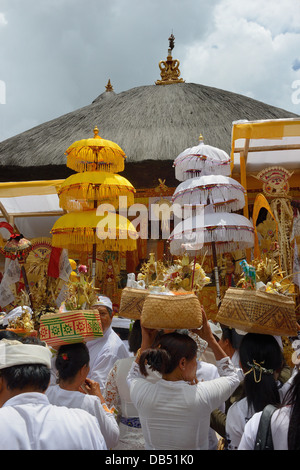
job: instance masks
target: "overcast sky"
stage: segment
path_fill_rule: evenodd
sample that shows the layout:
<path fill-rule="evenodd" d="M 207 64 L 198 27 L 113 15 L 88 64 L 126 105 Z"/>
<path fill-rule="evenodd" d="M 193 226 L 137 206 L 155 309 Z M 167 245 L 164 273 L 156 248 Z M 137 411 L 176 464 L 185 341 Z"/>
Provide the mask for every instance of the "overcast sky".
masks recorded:
<path fill-rule="evenodd" d="M 167 58 L 168 38 L 172 31 L 176 39 L 172 57 L 180 61 L 181 77 L 187 81 L 236 92 L 285 109 L 300 115 L 300 0 L 0 0 L 0 141 L 47 121 L 89 104 L 104 91 L 109 77 L 116 93 L 138 86 L 153 85 L 160 77 L 158 62 Z"/>

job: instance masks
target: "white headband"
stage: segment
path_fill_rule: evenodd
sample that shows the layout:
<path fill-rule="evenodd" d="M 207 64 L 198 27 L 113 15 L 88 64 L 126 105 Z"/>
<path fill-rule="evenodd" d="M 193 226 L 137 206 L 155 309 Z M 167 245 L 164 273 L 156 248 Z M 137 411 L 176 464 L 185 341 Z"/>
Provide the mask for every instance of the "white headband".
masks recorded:
<path fill-rule="evenodd" d="M 19 341 L 15 340 L 10 340 L 2 339 L 0 342 L 0 369 L 2 369 L 18 365 L 35 364 L 40 364 L 45 365 L 49 368 L 51 368 L 51 359 L 52 355 L 50 351 L 47 347 L 39 345 L 33 344 L 24 344 Z"/>
<path fill-rule="evenodd" d="M 130 319 L 119 317 L 114 316 L 112 320 L 112 322 L 111 326 L 117 328 L 130 329 L 130 326 L 132 322 Z"/>
<path fill-rule="evenodd" d="M 209 325 L 213 334 L 219 338 L 217 339 L 221 339 L 222 335 L 222 328 L 221 328 L 219 323 L 216 323 L 212 322 L 214 321 L 208 320 Z"/>
<path fill-rule="evenodd" d="M 98 296 L 97 300 L 96 301 L 93 305 L 96 306 L 104 306 L 110 308 L 112 310 L 113 310 L 113 306 L 111 301 L 108 297 L 104 296 Z"/>

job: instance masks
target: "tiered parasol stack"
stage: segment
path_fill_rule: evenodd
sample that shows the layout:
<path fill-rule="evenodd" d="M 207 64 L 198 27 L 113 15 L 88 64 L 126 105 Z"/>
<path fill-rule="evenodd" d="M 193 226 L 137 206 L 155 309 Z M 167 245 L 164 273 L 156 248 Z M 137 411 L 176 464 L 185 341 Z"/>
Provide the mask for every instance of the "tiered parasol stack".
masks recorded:
<path fill-rule="evenodd" d="M 97 127 L 94 127 L 94 138 L 83 139 L 75 142 L 66 150 L 68 167 L 78 172 L 65 180 L 58 190 L 60 205 L 67 213 L 58 219 L 51 230 L 53 247 L 67 248 L 73 253 L 92 252 L 92 278 L 95 279 L 96 261 L 96 251 L 131 251 L 136 249 L 136 240 L 137 236 L 135 228 L 130 221 L 116 212 L 119 206 L 119 197 L 123 195 L 122 204 L 126 203 L 127 207 L 133 203 L 135 189 L 128 180 L 116 173 L 124 170 L 124 164 L 126 156 L 124 152 L 116 143 L 101 138 Z"/>
<path fill-rule="evenodd" d="M 252 222 L 246 217 L 234 212 L 244 208 L 246 201 L 246 192 L 242 185 L 228 176 L 230 172 L 230 158 L 224 156 L 224 152 L 206 145 L 201 142 L 198 146 L 187 150 L 178 156 L 174 163 L 177 173 L 177 178 L 183 182 L 174 190 L 173 201 L 194 208 L 199 204 L 204 205 L 204 210 L 200 216 L 197 212 L 190 217 L 176 225 L 170 237 L 170 250 L 172 255 L 179 255 L 186 253 L 195 257 L 203 251 L 213 255 L 215 279 L 216 283 L 218 312 L 216 320 L 231 327 L 239 329 L 244 332 L 250 332 L 280 335 L 295 335 L 297 330 L 294 301 L 283 288 L 279 282 L 258 283 L 255 266 L 249 265 L 245 260 L 241 261 L 244 273 L 243 288 L 229 286 L 221 303 L 217 261 L 217 253 L 231 253 L 237 250 L 246 250 L 254 247 L 255 241 L 255 231 Z M 218 173 L 219 168 L 223 174 Z M 262 259 L 259 264 L 264 264 Z"/>
<path fill-rule="evenodd" d="M 172 200 L 183 207 L 187 206 L 191 208 L 192 215 L 176 225 L 170 236 L 170 251 L 172 255 L 182 255 L 186 253 L 195 257 L 204 252 L 214 257 L 214 270 L 217 293 L 217 306 L 220 301 L 220 291 L 217 261 L 217 254 L 252 248 L 254 244 L 254 226 L 246 217 L 233 212 L 243 208 L 245 204 L 245 190 L 242 185 L 230 177 L 230 157 L 222 150 L 205 144 L 201 135 L 199 145 L 185 150 L 174 160 L 175 174 L 177 179 L 181 182 L 174 192 Z M 201 204 L 203 210 L 198 210 Z"/>
<path fill-rule="evenodd" d="M 78 172 L 62 182 L 58 191 L 60 206 L 67 212 L 57 220 L 52 229 L 52 243 L 54 247 L 67 249 L 80 258 L 81 253 L 92 252 L 92 271 L 91 280 L 87 280 L 83 272 L 78 270 L 80 279 L 70 280 L 65 297 L 58 312 L 41 315 L 40 323 L 40 337 L 52 347 L 56 348 L 63 344 L 92 340 L 103 335 L 101 320 L 99 311 L 90 309 L 97 297 L 96 276 L 96 251 L 130 251 L 136 249 L 137 232 L 130 221 L 116 212 L 119 206 L 119 196 L 126 197 L 127 205 L 132 204 L 135 190 L 128 180 L 114 173 L 124 170 L 125 152 L 114 142 L 102 139 L 99 135 L 95 126 L 93 138 L 76 141 L 66 151 L 68 166 Z"/>

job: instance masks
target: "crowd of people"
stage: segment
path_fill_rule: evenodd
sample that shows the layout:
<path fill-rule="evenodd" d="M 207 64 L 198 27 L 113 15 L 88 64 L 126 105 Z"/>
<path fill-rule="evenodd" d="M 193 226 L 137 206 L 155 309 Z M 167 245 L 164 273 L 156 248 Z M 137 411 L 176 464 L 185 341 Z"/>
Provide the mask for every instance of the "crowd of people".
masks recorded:
<path fill-rule="evenodd" d="M 104 336 L 86 343 L 67 344 L 60 347 L 54 356 L 46 344 L 35 338 L 22 338 L 5 329 L 0 331 L 0 450 L 210 450 L 257 450 L 257 438 L 262 415 L 267 406 L 273 405 L 273 412 L 270 423 L 273 449 L 277 450 L 300 449 L 300 376 L 297 367 L 292 369 L 285 364 L 281 339 L 270 335 L 249 333 L 240 335 L 232 328 L 218 326 L 208 321 L 203 310 L 203 328 L 195 330 L 158 331 L 144 328 L 137 319 L 128 333 L 128 345 L 113 328 L 113 310 L 111 300 L 101 295 L 93 307 L 100 312 Z M 199 345 L 195 337 L 206 347 L 199 358 Z"/>

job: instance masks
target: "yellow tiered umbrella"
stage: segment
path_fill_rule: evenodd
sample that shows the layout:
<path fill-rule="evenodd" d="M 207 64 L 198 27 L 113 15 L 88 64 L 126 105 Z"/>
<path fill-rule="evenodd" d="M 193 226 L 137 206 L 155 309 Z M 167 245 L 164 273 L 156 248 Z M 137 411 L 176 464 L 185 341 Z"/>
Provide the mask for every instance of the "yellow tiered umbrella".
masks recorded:
<path fill-rule="evenodd" d="M 79 172 L 86 171 L 93 171 L 97 170 L 110 172 L 113 173 L 117 173 L 124 170 L 124 161 L 126 157 L 125 153 L 119 146 L 119 145 L 109 140 L 102 139 L 99 135 L 99 131 L 96 126 L 94 129 L 94 137 L 76 141 L 67 149 L 65 153 L 67 156 L 67 166 L 72 169 Z"/>
<path fill-rule="evenodd" d="M 86 252 L 95 249 L 102 251 L 108 250 L 111 251 L 134 251 L 137 247 L 137 239 L 138 235 L 134 226 L 127 218 L 116 213 L 110 213 L 108 212 L 103 215 L 97 215 L 97 210 L 91 210 L 75 213 L 68 213 L 59 218 L 54 225 L 51 231 L 52 235 L 52 245 L 55 247 L 62 247 L 78 253 L 83 251 Z"/>
<path fill-rule="evenodd" d="M 134 203 L 134 187 L 124 177 L 114 174 L 124 170 L 125 153 L 116 143 L 101 138 L 97 127 L 94 127 L 94 138 L 83 139 L 75 142 L 66 150 L 67 160 L 67 166 L 78 172 L 65 180 L 58 190 L 60 206 L 67 211 L 71 211 L 58 219 L 51 230 L 53 246 L 68 249 L 75 253 L 86 252 L 92 252 L 92 278 L 95 279 L 96 263 L 96 251 L 132 251 L 137 249 L 137 232 L 128 219 L 115 213 L 114 210 L 104 215 L 97 215 L 96 207 L 107 203 L 113 205 L 113 209 L 119 209 L 119 196 L 127 196 L 126 207 Z M 123 207 L 125 201 L 121 201 Z"/>
<path fill-rule="evenodd" d="M 67 211 L 87 209 L 92 209 L 99 204 L 112 204 L 116 210 L 119 205 L 119 196 L 127 196 L 127 206 L 134 204 L 134 197 L 135 189 L 131 183 L 125 178 L 117 174 L 101 171 L 86 171 L 86 172 L 74 174 L 66 179 L 59 188 L 58 192 L 60 207 Z"/>

